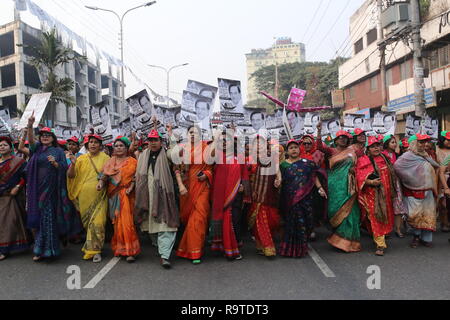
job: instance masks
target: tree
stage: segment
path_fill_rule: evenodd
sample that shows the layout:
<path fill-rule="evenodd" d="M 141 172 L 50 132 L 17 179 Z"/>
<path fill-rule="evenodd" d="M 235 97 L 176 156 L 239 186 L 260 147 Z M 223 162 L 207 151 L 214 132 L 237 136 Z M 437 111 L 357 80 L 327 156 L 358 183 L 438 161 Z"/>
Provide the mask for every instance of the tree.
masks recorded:
<path fill-rule="evenodd" d="M 51 92 L 52 94 L 46 113 L 45 118 L 51 121 L 54 126 L 56 118 L 56 107 L 59 102 L 68 107 L 73 107 L 77 105 L 72 93 L 75 84 L 72 79 L 67 77 L 63 78 L 59 78 L 56 73 L 58 67 L 74 61 L 85 61 L 88 59 L 84 56 L 79 56 L 75 51 L 70 48 L 64 47 L 57 35 L 56 29 L 52 29 L 51 31 L 42 33 L 39 45 L 35 46 L 18 44 L 18 46 L 27 47 L 31 52 L 30 62 L 38 71 L 41 81 L 40 89 L 44 92 Z"/>
<path fill-rule="evenodd" d="M 278 67 L 278 73 L 280 86 L 279 95 L 280 100 L 286 102 L 292 87 L 296 87 L 308 91 L 303 104 L 306 107 L 313 107 L 327 105 L 331 105 L 331 92 L 339 87 L 338 82 L 338 66 L 348 59 L 340 57 L 329 62 L 310 62 L 283 64 Z M 251 77 L 255 79 L 256 87 L 258 91 L 266 91 L 270 93 L 274 93 L 275 73 L 275 66 L 271 65 L 262 68 L 253 73 Z"/>

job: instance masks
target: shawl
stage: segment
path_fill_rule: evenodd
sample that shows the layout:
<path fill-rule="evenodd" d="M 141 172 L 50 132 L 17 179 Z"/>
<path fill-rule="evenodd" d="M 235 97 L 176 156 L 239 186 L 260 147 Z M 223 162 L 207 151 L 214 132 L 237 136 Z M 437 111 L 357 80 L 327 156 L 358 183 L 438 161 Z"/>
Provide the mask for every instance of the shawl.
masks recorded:
<path fill-rule="evenodd" d="M 429 157 L 428 158 L 418 155 L 411 151 L 408 151 L 397 160 L 394 166 L 395 172 L 402 183 L 406 188 L 415 191 L 432 190 L 436 191 L 436 177 L 434 167 L 440 167 L 437 163 Z"/>
<path fill-rule="evenodd" d="M 18 157 L 14 156 L 12 158 L 0 164 L 0 197 L 6 192 L 14 188 L 21 180 L 25 170 L 26 164 L 24 160 Z"/>
<path fill-rule="evenodd" d="M 176 202 L 173 180 L 166 152 L 164 148 L 162 148 L 156 161 L 153 183 L 152 208 L 149 208 L 150 198 L 148 187 L 148 164 L 150 153 L 149 149 L 143 152 L 139 158 L 136 177 L 136 189 L 135 214 L 138 222 L 142 222 L 145 215 L 149 214 L 154 217 L 156 222 L 161 223 L 166 223 L 171 228 L 177 228 L 179 225 L 179 211 Z"/>

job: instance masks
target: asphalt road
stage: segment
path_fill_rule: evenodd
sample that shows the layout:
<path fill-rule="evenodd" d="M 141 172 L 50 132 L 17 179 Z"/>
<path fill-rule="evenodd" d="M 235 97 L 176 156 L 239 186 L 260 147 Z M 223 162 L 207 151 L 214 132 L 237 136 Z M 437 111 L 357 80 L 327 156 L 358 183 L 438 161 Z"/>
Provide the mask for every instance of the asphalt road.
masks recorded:
<path fill-rule="evenodd" d="M 113 258 L 108 243 L 101 264 L 82 261 L 81 245 L 71 245 L 63 251 L 63 255 L 54 261 L 37 263 L 33 262 L 31 252 L 16 254 L 0 263 L 0 299 L 60 299 L 64 300 L 91 299 L 103 299 L 218 300 L 288 300 L 311 299 L 316 300 L 339 299 L 450 299 L 450 235 L 438 232 L 434 236 L 434 248 L 420 247 L 416 249 L 409 248 L 410 237 L 403 239 L 393 237 L 388 240 L 388 249 L 383 258 L 373 255 L 374 247 L 368 235 L 362 234 L 363 252 L 349 254 L 338 252 L 325 241 L 328 231 L 321 228 L 318 232 L 319 239 L 311 245 L 325 264 L 317 264 L 310 256 L 301 259 L 277 258 L 272 260 L 256 255 L 253 242 L 248 238 L 243 248 L 243 260 L 230 262 L 213 254 L 208 250 L 202 264 L 193 266 L 188 260 L 173 258 L 173 269 L 165 270 L 160 267 L 156 248 L 152 247 L 148 238 L 143 240 L 143 251 L 135 264 L 129 264 L 123 259 L 113 266 L 100 282 L 90 289 L 83 289 Z M 81 273 L 81 289 L 69 290 L 67 286 L 67 267 L 77 265 Z M 380 268 L 380 289 L 368 290 L 367 281 L 371 274 L 367 274 L 368 267 L 374 265 Z M 327 277 L 322 270 L 329 270 L 334 277 Z"/>

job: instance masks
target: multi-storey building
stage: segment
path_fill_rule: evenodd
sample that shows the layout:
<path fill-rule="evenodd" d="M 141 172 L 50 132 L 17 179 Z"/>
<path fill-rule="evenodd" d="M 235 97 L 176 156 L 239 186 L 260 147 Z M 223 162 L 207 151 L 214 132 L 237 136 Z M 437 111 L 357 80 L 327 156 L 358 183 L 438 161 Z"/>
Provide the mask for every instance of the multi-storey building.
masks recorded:
<path fill-rule="evenodd" d="M 339 68 L 339 84 L 344 94 L 344 106 L 345 112 L 378 111 L 384 106 L 383 111 L 396 112 L 397 116 L 397 134 L 402 135 L 405 129 L 405 119 L 408 114 L 414 114 L 415 107 L 414 92 L 414 77 L 412 44 L 408 39 L 408 21 L 411 16 L 411 10 L 407 1 L 394 1 L 386 2 L 390 7 L 384 8 L 380 25 L 376 0 L 368 0 L 350 17 L 350 37 L 353 51 L 351 58 Z M 448 23 L 450 14 L 450 2 L 446 0 L 434 0 L 429 2 L 429 8 L 422 11 L 422 19 L 421 36 L 423 40 L 423 59 L 425 70 L 425 79 L 427 110 L 428 114 L 439 119 L 441 129 L 450 129 L 450 24 Z M 378 46 L 382 25 L 385 39 L 398 33 L 400 39 L 387 46 L 385 54 L 386 75 L 385 80 L 386 104 L 383 100 L 382 90 L 383 82 L 381 78 L 380 66 L 381 56 Z M 389 23 L 390 18 L 393 23 Z"/>
<path fill-rule="evenodd" d="M 35 93 L 39 93 L 41 82 L 40 76 L 30 62 L 33 52 L 26 46 L 37 46 L 39 42 L 41 31 L 30 26 L 19 20 L 0 26 L 0 105 L 8 108 L 12 118 L 20 115 L 19 110 L 23 111 L 30 96 Z M 68 63 L 58 67 L 56 71 L 59 78 L 68 77 L 74 80 L 75 84 L 72 94 L 76 102 L 76 107 L 69 108 L 61 103 L 57 105 L 56 114 L 56 123 L 51 125 L 72 128 L 79 128 L 88 121 L 89 106 L 104 100 L 109 102 L 112 125 L 117 125 L 126 115 L 125 110 L 122 110 L 120 99 L 120 81 L 118 76 L 114 76 L 109 67 L 108 73 L 102 74 L 99 61 L 92 62 L 87 60 Z M 21 43 L 25 46 L 16 46 Z"/>
<path fill-rule="evenodd" d="M 280 65 L 288 63 L 301 62 L 305 62 L 305 45 L 302 43 L 294 43 L 291 38 L 278 38 L 271 48 L 267 49 L 252 49 L 251 53 L 246 54 L 247 66 L 247 101 L 252 101 L 258 99 L 259 96 L 255 85 L 255 81 L 252 77 L 252 74 L 262 67 L 276 64 Z"/>

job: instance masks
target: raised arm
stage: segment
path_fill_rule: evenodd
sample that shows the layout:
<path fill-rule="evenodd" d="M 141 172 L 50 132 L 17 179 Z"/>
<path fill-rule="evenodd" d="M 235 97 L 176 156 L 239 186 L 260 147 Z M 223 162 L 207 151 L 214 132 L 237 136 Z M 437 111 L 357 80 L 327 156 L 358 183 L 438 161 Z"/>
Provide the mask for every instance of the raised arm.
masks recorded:
<path fill-rule="evenodd" d="M 31 148 L 32 145 L 33 147 L 35 143 L 34 138 L 34 134 L 33 125 L 35 121 L 34 112 L 33 110 L 33 112 L 29 119 L 28 120 L 27 131 L 29 144 Z"/>

